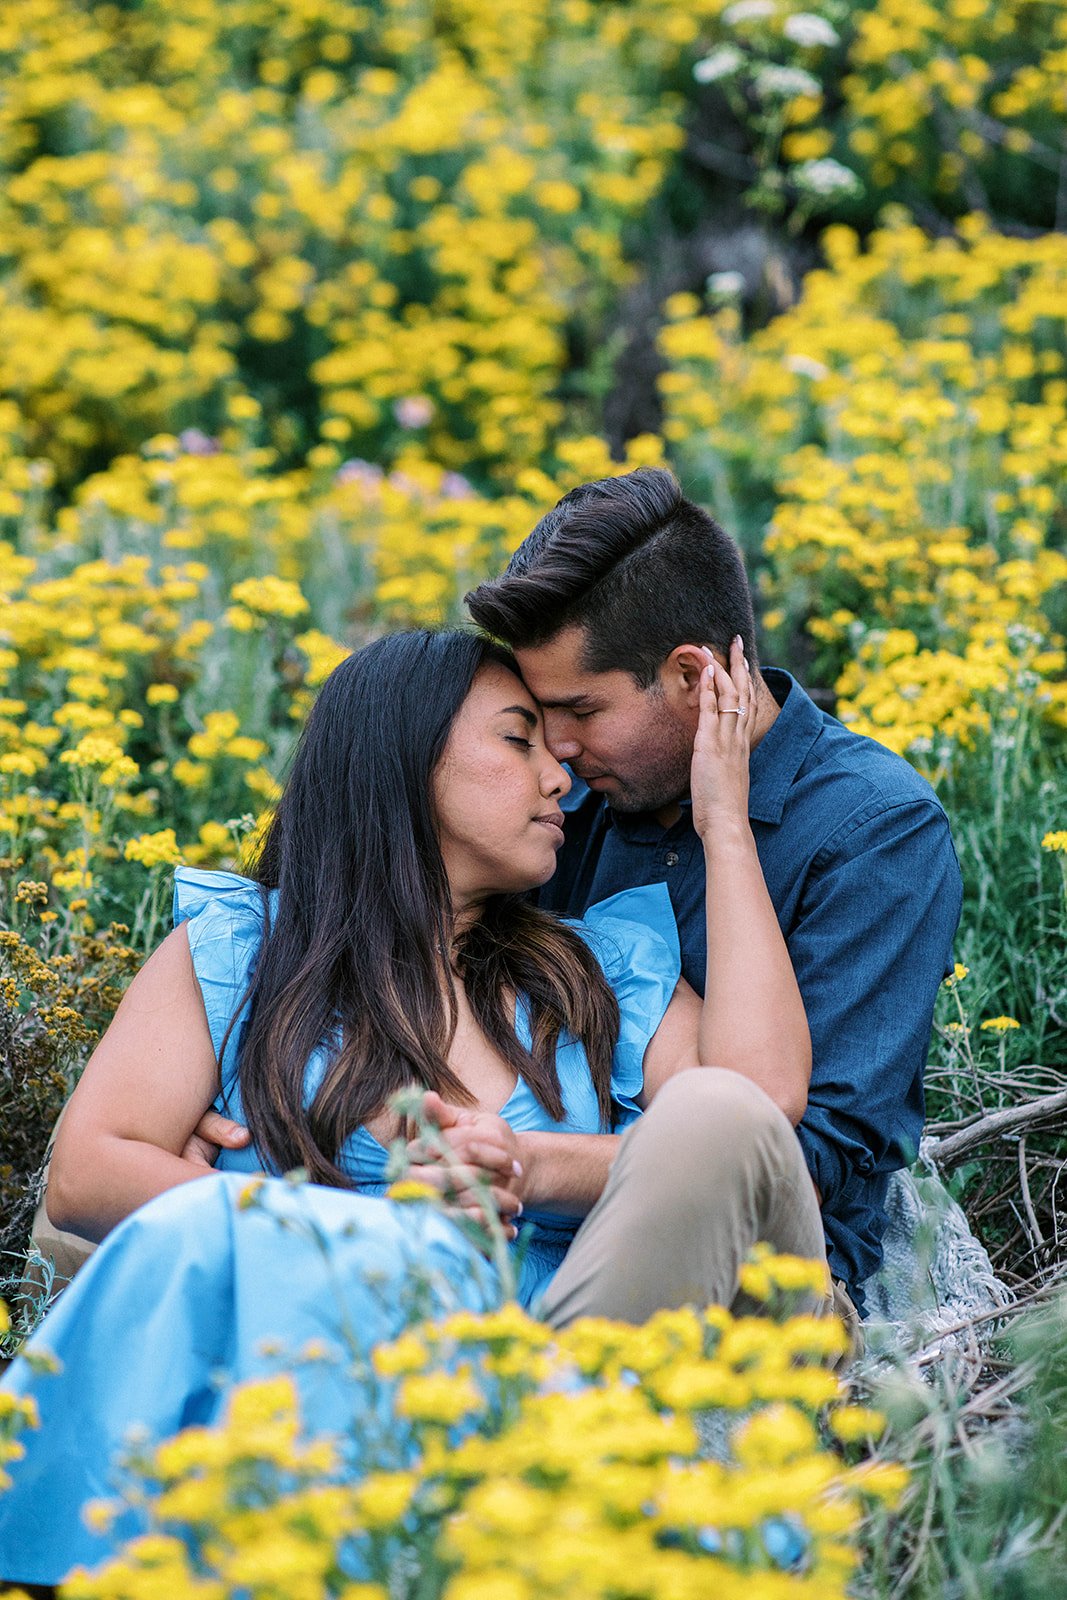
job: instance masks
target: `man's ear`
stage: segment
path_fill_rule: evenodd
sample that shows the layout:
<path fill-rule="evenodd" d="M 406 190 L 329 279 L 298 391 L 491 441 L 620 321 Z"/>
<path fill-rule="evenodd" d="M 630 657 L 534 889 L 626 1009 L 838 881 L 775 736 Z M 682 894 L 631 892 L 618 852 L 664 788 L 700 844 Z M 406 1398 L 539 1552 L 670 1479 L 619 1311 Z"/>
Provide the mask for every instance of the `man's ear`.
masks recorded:
<path fill-rule="evenodd" d="M 713 647 L 683 642 L 672 651 L 661 668 L 661 678 L 665 693 L 677 702 L 681 702 L 695 709 L 699 703 L 701 677 L 708 665 L 707 651 Z M 722 663 L 722 652 L 712 649 L 715 658 Z"/>

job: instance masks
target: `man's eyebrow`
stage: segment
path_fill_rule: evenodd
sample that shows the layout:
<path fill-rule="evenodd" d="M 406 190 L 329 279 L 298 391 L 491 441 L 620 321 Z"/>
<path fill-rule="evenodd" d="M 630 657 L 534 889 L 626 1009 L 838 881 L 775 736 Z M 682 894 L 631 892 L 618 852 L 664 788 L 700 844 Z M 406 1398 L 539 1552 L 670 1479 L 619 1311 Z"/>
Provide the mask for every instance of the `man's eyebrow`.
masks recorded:
<path fill-rule="evenodd" d="M 544 709 L 572 709 L 583 708 L 591 704 L 591 696 L 586 693 L 580 693 L 565 697 L 558 697 L 548 700 L 541 700 L 540 703 Z"/>
<path fill-rule="evenodd" d="M 514 713 L 523 718 L 532 730 L 538 726 L 538 716 L 526 706 L 518 705 L 511 705 L 501 710 L 500 715 Z"/>

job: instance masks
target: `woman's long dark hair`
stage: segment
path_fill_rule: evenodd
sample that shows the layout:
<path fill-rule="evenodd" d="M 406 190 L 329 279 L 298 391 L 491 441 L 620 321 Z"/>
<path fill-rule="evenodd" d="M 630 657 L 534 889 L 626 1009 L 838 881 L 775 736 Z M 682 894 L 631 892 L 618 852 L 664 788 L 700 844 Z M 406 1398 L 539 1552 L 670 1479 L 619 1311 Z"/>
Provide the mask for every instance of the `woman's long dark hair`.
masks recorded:
<path fill-rule="evenodd" d="M 517 671 L 509 653 L 470 632 L 419 632 L 389 635 L 348 658 L 329 675 L 312 710 L 287 783 L 252 873 L 261 886 L 280 890 L 252 981 L 252 1011 L 241 1046 L 240 1084 L 247 1125 L 260 1152 L 279 1172 L 303 1166 L 314 1181 L 348 1185 L 336 1157 L 348 1134 L 382 1109 L 391 1094 L 406 1084 L 421 1085 L 456 1103 L 473 1104 L 474 1097 L 447 1063 L 458 1017 L 449 959 L 453 936 L 450 891 L 438 842 L 433 802 L 434 776 L 454 721 L 480 668 L 491 661 Z M 517 894 L 494 896 L 454 951 L 474 1015 L 494 1048 L 525 1079 L 551 1118 L 564 1116 L 555 1056 L 561 1029 L 581 1040 L 588 1056 L 603 1127 L 610 1126 L 609 1072 L 619 1022 L 617 1002 L 595 958 L 579 936 Z M 309 1106 L 304 1104 L 305 1068 L 318 1045 L 325 1044 L 330 1064 Z M 517 993 L 529 1003 L 532 1051 L 516 1038 L 509 1007 Z"/>

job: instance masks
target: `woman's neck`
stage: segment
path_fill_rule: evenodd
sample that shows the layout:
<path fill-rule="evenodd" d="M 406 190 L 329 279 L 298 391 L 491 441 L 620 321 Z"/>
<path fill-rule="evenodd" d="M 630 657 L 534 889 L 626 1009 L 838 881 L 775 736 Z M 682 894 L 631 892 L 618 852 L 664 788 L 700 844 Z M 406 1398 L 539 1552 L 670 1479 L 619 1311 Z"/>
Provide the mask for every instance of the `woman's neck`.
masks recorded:
<path fill-rule="evenodd" d="M 452 919 L 451 940 L 453 948 L 483 916 L 485 907 L 485 895 L 465 894 L 452 889 Z"/>

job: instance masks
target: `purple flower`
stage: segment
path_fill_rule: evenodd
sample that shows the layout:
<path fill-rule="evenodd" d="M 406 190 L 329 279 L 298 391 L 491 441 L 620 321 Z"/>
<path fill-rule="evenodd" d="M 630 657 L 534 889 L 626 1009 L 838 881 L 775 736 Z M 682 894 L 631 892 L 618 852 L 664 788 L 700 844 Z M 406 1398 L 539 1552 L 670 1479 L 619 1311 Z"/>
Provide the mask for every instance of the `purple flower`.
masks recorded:
<path fill-rule="evenodd" d="M 474 498 L 475 492 L 471 484 L 462 474 L 453 471 L 449 471 L 444 474 L 440 487 L 441 499 L 462 500 Z"/>
<path fill-rule="evenodd" d="M 393 405 L 394 416 L 401 427 L 411 430 L 420 429 L 428 425 L 434 415 L 434 405 L 428 396 L 420 395 L 404 396 Z"/>
<path fill-rule="evenodd" d="M 353 458 L 342 463 L 335 475 L 335 482 L 342 485 L 357 484 L 368 490 L 377 489 L 384 477 L 382 467 L 360 458 Z"/>
<path fill-rule="evenodd" d="M 185 454 L 195 456 L 211 456 L 220 453 L 220 446 L 218 441 L 196 428 L 189 428 L 182 431 L 179 437 L 179 444 Z"/>

